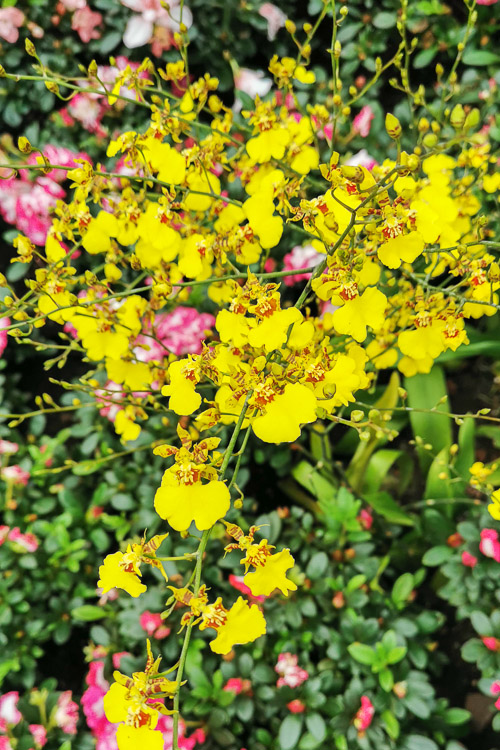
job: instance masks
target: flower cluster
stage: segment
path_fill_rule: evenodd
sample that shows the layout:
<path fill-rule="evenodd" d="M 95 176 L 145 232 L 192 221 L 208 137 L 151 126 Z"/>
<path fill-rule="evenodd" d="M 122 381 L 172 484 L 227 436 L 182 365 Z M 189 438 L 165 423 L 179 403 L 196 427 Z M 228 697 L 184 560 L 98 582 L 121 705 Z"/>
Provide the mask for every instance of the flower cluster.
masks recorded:
<path fill-rule="evenodd" d="M 475 133 L 480 112 L 454 108 L 431 124 L 424 116 L 416 122 L 414 147 L 405 152 L 401 123 L 391 113 L 386 116 L 386 134 L 394 143 L 393 155 L 380 163 L 337 151 L 337 119 L 324 104 L 304 104 L 317 75 L 309 68 L 310 46 L 304 43 L 297 58 L 275 55 L 268 66 L 276 90 L 261 90 L 246 109 L 228 108 L 217 94 L 219 81 L 209 74 L 191 79 L 184 54 L 156 70 L 150 60 L 100 69 L 94 61 L 88 69 L 92 92 L 83 91 L 68 104 L 66 114 L 80 120 L 87 100 L 95 109 L 86 127 L 100 134 L 102 113 L 138 101 L 148 114 L 141 128 L 114 133 L 107 146 L 107 165 L 93 165 L 84 155 L 46 154 L 28 161 L 41 191 L 50 179 L 51 221 L 35 227 L 31 220 L 14 242 L 17 263 L 36 263 L 24 297 L 6 282 L 5 311 L 20 329 L 12 333 L 36 344 L 48 323 L 61 329 L 61 358 L 78 350 L 90 367 L 80 386 L 112 422 L 123 444 L 136 441 L 150 416 L 160 414 L 172 442 L 154 443 L 153 454 L 169 461 L 154 497 L 156 515 L 186 539 L 198 541 L 197 551 L 174 558 L 157 556 L 167 532 L 134 541 L 104 558 L 98 583 L 104 595 L 118 587 L 136 599 L 147 590 L 141 578 L 146 565 L 168 582 L 164 561 L 195 562 L 191 577 L 172 587 L 167 613 L 144 613 L 141 623 L 150 636 L 165 637 L 169 631 L 162 618 L 185 606 L 180 623 L 186 637 L 178 665 L 162 673 L 148 643 L 146 669 L 128 677 L 117 671 L 103 698 L 104 672 L 96 666 L 89 683 L 106 715 L 93 713 L 94 698 L 88 694 L 87 709 L 95 736 L 109 735 L 108 725 L 115 725 L 119 750 L 164 748 L 164 723 L 171 715 L 175 747 L 178 743 L 178 700 L 192 628 L 216 631 L 209 648 L 221 656 L 266 634 L 266 622 L 260 602 L 276 592 L 289 597 L 300 581 L 290 549 L 278 550 L 237 515 L 243 501 L 232 499 L 240 464 L 237 442 L 244 433 L 241 451 L 251 436 L 267 444 L 295 443 L 305 431 L 341 424 L 357 430 L 362 440 L 395 437 L 379 411 L 349 411 L 378 380 L 380 370 L 395 370 L 408 378 L 429 372 L 437 358 L 467 345 L 470 323 L 499 309 L 500 268 L 494 254 L 485 210 L 500 188 L 486 131 Z M 244 575 L 234 584 L 250 596 L 226 605 L 220 596 L 210 599 L 200 572 L 211 529 L 221 520 L 230 539 L 223 552 L 240 552 Z M 178 27 L 179 45 L 191 18 L 183 4 L 121 2 L 137 13 L 124 38 L 131 48 L 150 40 L 155 54 L 171 45 L 171 32 Z M 288 651 L 277 659 L 278 685 L 299 686 L 309 675 Z M 369 133 L 374 112 L 364 106 L 345 130 L 347 139 Z M 375 715 L 371 701 L 366 695 L 351 722 L 361 738 Z M 498 533 L 484 529 L 479 548 L 483 555 L 500 561 Z M 488 489 L 489 471 L 476 464 L 471 469 L 473 488 Z M 270 4 L 265 4 L 270 36 L 284 21 Z M 72 194 L 67 201 L 54 171 L 71 181 Z M 368 531 L 374 518 L 363 510 L 356 524 Z M 306 708 L 299 699 L 288 704 L 290 712 L 302 712 Z M 340 609 L 346 604 L 341 590 L 332 606 Z M 19 149 L 29 155 L 32 146 L 21 137 Z M 231 480 L 226 476 L 231 459 L 238 456 Z M 83 33 L 95 36 L 96 17 Z M 17 217 L 2 204 L 4 213 L 20 224 Z M 494 492 L 492 515 L 500 516 Z M 295 282 L 302 279 L 303 290 L 296 293 Z"/>

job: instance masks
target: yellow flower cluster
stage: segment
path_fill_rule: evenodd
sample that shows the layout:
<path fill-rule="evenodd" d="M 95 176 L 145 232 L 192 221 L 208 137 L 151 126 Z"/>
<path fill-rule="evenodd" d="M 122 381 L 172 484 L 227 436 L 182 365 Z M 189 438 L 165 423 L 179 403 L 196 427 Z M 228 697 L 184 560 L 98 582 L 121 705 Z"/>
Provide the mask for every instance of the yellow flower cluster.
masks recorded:
<path fill-rule="evenodd" d="M 225 655 L 237 644 L 251 643 L 267 631 L 260 607 L 241 598 L 227 608 L 219 597 L 211 604 L 200 580 L 203 551 L 211 528 L 230 511 L 231 492 L 224 476 L 240 431 L 269 443 L 296 442 L 305 426 L 322 419 L 357 425 L 342 417 L 342 411 L 375 382 L 379 369 L 396 368 L 407 377 L 428 372 L 440 354 L 468 344 L 466 321 L 494 314 L 499 308 L 500 267 L 488 250 L 490 234 L 483 208 L 500 187 L 485 133 L 459 135 L 452 121 L 453 138 L 425 140 L 423 125 L 412 153 L 401 149 L 402 127 L 394 115 L 387 116 L 387 133 L 397 144 L 393 156 L 369 170 L 326 148 L 325 131 L 330 112 L 322 105 L 303 107 L 293 92 L 294 81 L 305 87 L 316 79 L 300 61 L 308 57 L 305 45 L 298 60 L 274 57 L 269 68 L 276 81 L 290 96 L 256 101 L 238 116 L 216 96 L 217 80 L 207 75 L 189 84 L 180 98 L 165 97 L 143 73 L 152 73 L 151 62 L 121 72 L 107 98 L 111 106 L 125 85 L 151 110 L 143 131 L 124 131 L 108 144 L 109 171 L 83 160 L 67 173 L 74 189 L 71 201 L 58 201 L 46 245 L 23 298 L 6 297 L 13 321 L 40 329 L 48 320 L 64 328 L 65 353 L 79 350 L 92 369 L 81 385 L 103 405 L 108 381 L 123 389 L 114 427 L 124 443 L 137 439 L 149 412 L 175 415 L 180 446 L 163 444 L 153 452 L 171 461 L 154 498 L 155 511 L 171 528 L 188 536 L 194 525 L 202 534 L 191 584 L 172 590 L 173 602 L 189 608 L 182 621 L 188 635 L 194 625 L 217 632 L 209 647 Z M 181 661 L 175 684 L 160 675 L 148 645 L 147 669 L 128 678 L 118 673 L 104 703 L 109 721 L 120 723 L 117 737 L 120 750 L 162 747 L 155 723 L 165 706 L 150 699 L 177 695 L 184 665 Z M 232 541 L 225 549 L 243 552 L 244 581 L 254 596 L 270 596 L 276 589 L 286 596 L 297 588 L 287 574 L 295 563 L 289 549 L 276 552 L 266 539 L 254 542 L 255 526 L 246 535 L 238 525 L 224 522 Z M 171 312 L 201 286 L 204 305 L 215 313 L 215 330 L 199 350 L 177 357 L 164 346 L 164 355 L 145 356 L 156 341 L 155 320 L 159 312 Z M 141 565 L 151 565 L 167 579 L 157 549 L 168 534 L 160 534 L 105 557 L 98 582 L 104 593 L 117 586 L 136 598 L 147 589 L 141 580 Z M 277 279 L 295 273 L 278 264 L 297 235 L 318 255 L 305 289 L 294 298 Z M 181 60 L 158 71 L 158 80 L 181 82 L 187 73 Z M 14 240 L 18 262 L 30 263 L 37 251 L 25 236 Z M 487 473 L 476 465 L 470 469 L 478 486 L 487 484 Z M 218 452 L 224 427 L 234 425 L 230 444 Z M 491 514 L 500 519 L 498 490 L 492 497 Z"/>

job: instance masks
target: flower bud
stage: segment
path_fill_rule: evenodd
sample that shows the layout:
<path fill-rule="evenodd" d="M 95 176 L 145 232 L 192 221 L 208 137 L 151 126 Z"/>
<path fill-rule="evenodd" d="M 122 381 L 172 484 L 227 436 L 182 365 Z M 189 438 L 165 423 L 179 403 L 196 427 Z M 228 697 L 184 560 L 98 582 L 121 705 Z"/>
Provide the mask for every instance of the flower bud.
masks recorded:
<path fill-rule="evenodd" d="M 480 118 L 480 113 L 478 108 L 473 108 L 467 115 L 465 119 L 464 128 L 465 130 L 469 130 L 475 128 L 479 124 Z"/>
<path fill-rule="evenodd" d="M 429 133 L 424 136 L 423 143 L 427 148 L 431 148 L 435 147 L 438 141 L 437 135 L 433 133 Z"/>
<path fill-rule="evenodd" d="M 18 139 L 18 149 L 23 153 L 27 154 L 31 153 L 32 149 L 31 145 L 29 141 L 26 137 L 22 136 L 21 135 Z"/>
<path fill-rule="evenodd" d="M 457 104 L 451 112 L 450 119 L 451 124 L 454 129 L 459 130 L 463 127 L 465 120 L 465 112 L 461 104 Z"/>
<path fill-rule="evenodd" d="M 392 139 L 396 140 L 400 138 L 402 131 L 401 125 L 398 119 L 391 113 L 387 113 L 385 120 L 385 124 L 386 130 L 388 134 Z"/>
<path fill-rule="evenodd" d="M 32 41 L 28 38 L 26 38 L 25 41 L 25 49 L 26 51 L 30 56 L 37 57 L 37 55 L 35 47 Z"/>

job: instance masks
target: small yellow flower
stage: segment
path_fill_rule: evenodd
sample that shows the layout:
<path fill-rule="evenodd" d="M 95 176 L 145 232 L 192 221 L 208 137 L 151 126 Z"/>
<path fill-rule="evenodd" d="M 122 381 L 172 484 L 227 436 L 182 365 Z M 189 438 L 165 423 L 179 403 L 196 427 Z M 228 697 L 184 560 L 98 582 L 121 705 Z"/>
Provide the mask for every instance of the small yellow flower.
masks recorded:
<path fill-rule="evenodd" d="M 500 490 L 497 490 L 491 494 L 491 502 L 488 506 L 488 510 L 491 516 L 496 520 L 500 520 Z"/>

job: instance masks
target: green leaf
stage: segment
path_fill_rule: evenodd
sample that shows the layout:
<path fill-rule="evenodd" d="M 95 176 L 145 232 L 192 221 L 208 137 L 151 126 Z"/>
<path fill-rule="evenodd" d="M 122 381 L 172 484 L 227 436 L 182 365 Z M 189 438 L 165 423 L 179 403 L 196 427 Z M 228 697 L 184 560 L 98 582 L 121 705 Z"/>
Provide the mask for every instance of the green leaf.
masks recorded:
<path fill-rule="evenodd" d="M 374 650 L 369 646 L 364 644 L 358 643 L 351 643 L 347 648 L 348 652 L 354 659 L 360 663 L 367 665 L 372 665 L 376 659 L 376 655 Z"/>
<path fill-rule="evenodd" d="M 390 650 L 386 658 L 387 664 L 395 664 L 402 660 L 406 654 L 407 650 L 406 646 L 399 646 Z"/>
<path fill-rule="evenodd" d="M 378 29 L 389 29 L 395 27 L 397 20 L 396 12 L 381 11 L 374 16 L 373 21 L 373 25 Z"/>
<path fill-rule="evenodd" d="M 462 478 L 468 482 L 470 478 L 469 468 L 473 464 L 475 457 L 475 420 L 472 418 L 465 418 L 459 430 L 458 439 L 459 451 L 454 466 L 455 469 Z M 458 489 L 463 495 L 464 487 L 459 485 Z M 459 496 L 457 491 L 456 496 Z"/>
<path fill-rule="evenodd" d="M 499 55 L 488 50 L 479 50 L 471 48 L 467 48 L 464 53 L 462 60 L 465 65 L 478 66 L 494 65 L 500 63 L 500 55 Z"/>
<path fill-rule="evenodd" d="M 400 471 L 401 478 L 405 479 L 397 484 L 401 492 L 409 481 L 413 472 L 413 463 L 409 455 L 401 450 L 387 449 L 382 449 L 373 454 L 370 459 L 364 476 L 362 488 L 363 493 L 372 493 L 378 491 L 392 466 L 397 463 Z"/>
<path fill-rule="evenodd" d="M 306 461 L 300 461 L 292 470 L 292 475 L 296 481 L 306 489 L 315 497 L 320 501 L 330 501 L 335 493 L 335 488 L 330 481 L 323 476 L 310 464 Z"/>
<path fill-rule="evenodd" d="M 385 726 L 387 732 L 389 736 L 392 740 L 396 740 L 399 736 L 400 730 L 399 722 L 391 711 L 387 710 L 381 714 L 381 718 Z"/>
<path fill-rule="evenodd" d="M 471 716 L 470 711 L 460 708 L 450 708 L 445 711 L 444 717 L 447 724 L 452 725 L 460 725 L 470 720 Z"/>
<path fill-rule="evenodd" d="M 93 605 L 84 605 L 75 608 L 71 611 L 71 615 L 73 619 L 84 621 L 92 621 L 100 619 L 107 617 L 109 613 L 101 607 Z"/>
<path fill-rule="evenodd" d="M 417 69 L 425 68 L 432 62 L 438 51 L 438 49 L 435 45 L 426 49 L 422 50 L 417 54 L 413 60 L 413 67 Z"/>
<path fill-rule="evenodd" d="M 303 723 L 303 718 L 296 715 L 289 715 L 282 722 L 279 730 L 278 739 L 278 743 L 281 750 L 294 750 L 297 746 L 301 734 Z"/>
<path fill-rule="evenodd" d="M 413 526 L 415 522 L 411 516 L 404 512 L 388 493 L 384 491 L 375 493 L 364 496 L 365 501 L 372 507 L 374 511 L 385 518 L 392 523 L 409 526 Z"/>
<path fill-rule="evenodd" d="M 453 484 L 451 483 L 449 446 L 445 446 L 433 459 L 428 471 L 424 496 L 425 499 L 432 499 L 451 498 L 454 494 Z"/>
<path fill-rule="evenodd" d="M 409 694 L 404 700 L 404 704 L 408 709 L 412 713 L 416 716 L 421 719 L 427 719 L 430 715 L 430 710 L 429 706 L 426 701 L 419 697 L 414 695 Z"/>
<path fill-rule="evenodd" d="M 409 735 L 406 739 L 406 743 L 402 746 L 402 750 L 439 750 L 438 745 L 432 740 L 426 737 L 419 735 Z"/>
<path fill-rule="evenodd" d="M 379 681 L 380 685 L 385 692 L 390 692 L 394 685 L 394 678 L 392 673 L 390 669 L 386 668 L 379 673 Z"/>
<path fill-rule="evenodd" d="M 113 31 L 103 36 L 99 41 L 99 49 L 100 53 L 105 55 L 113 50 L 120 44 L 122 39 L 122 35 L 120 31 Z"/>
<path fill-rule="evenodd" d="M 437 566 L 442 564 L 450 558 L 453 554 L 453 549 L 445 545 L 441 545 L 439 546 L 433 547 L 427 551 L 424 555 L 422 559 L 422 564 L 428 566 Z"/>
<path fill-rule="evenodd" d="M 440 403 L 441 399 L 447 397 L 446 382 L 442 368 L 435 364 L 429 374 L 418 373 L 412 377 L 405 378 L 404 385 L 408 394 L 408 406 L 417 411 L 410 411 L 410 421 L 414 436 L 422 438 L 424 444 L 430 444 L 434 453 L 439 453 L 443 448 L 448 447 L 452 444 L 451 418 L 438 412 L 448 412 L 447 402 Z M 417 448 L 419 459 L 423 470 L 427 470 L 432 460 L 432 453 L 422 448 Z"/>
<path fill-rule="evenodd" d="M 116 493 L 111 499 L 111 505 L 117 510 L 125 511 L 132 510 L 136 507 L 136 503 L 133 498 L 129 495 L 124 493 Z"/>
<path fill-rule="evenodd" d="M 363 585 L 367 581 L 366 576 L 362 574 L 354 575 L 349 581 L 344 589 L 346 594 L 348 594 L 354 591 Z"/>
<path fill-rule="evenodd" d="M 314 554 L 310 560 L 306 568 L 306 575 L 313 580 L 317 579 L 323 576 L 327 570 L 328 564 L 328 558 L 325 552 L 321 551 Z"/>
<path fill-rule="evenodd" d="M 326 730 L 327 732 L 325 721 L 319 713 L 315 713 L 310 715 L 306 716 L 306 725 L 308 730 L 318 742 L 322 742 L 326 736 Z"/>
<path fill-rule="evenodd" d="M 493 629 L 491 621 L 485 613 L 480 611 L 475 611 L 470 614 L 470 619 L 475 630 L 481 637 L 488 637 L 493 635 Z"/>
<path fill-rule="evenodd" d="M 395 582 L 392 590 L 391 597 L 393 602 L 400 605 L 405 603 L 408 599 L 414 587 L 414 576 L 410 573 L 405 573 L 398 578 Z"/>

